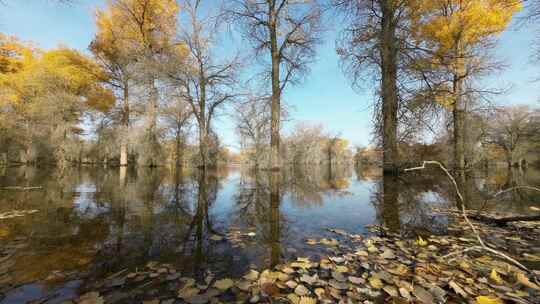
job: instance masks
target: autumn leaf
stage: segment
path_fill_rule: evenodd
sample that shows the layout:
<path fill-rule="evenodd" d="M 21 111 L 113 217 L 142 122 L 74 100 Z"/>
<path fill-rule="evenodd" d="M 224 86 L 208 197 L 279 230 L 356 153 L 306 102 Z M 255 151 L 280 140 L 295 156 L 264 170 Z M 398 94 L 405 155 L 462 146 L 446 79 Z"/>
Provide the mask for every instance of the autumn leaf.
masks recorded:
<path fill-rule="evenodd" d="M 476 298 L 476 304 L 504 304 L 499 298 L 493 297 L 484 296 L 480 296 Z"/>
<path fill-rule="evenodd" d="M 498 284 L 501 285 L 505 282 L 503 280 L 500 276 L 496 270 L 497 269 L 492 269 L 491 273 L 490 274 L 490 279 L 491 279 Z"/>
<path fill-rule="evenodd" d="M 417 240 L 416 239 L 415 244 L 422 247 L 427 246 L 428 242 L 424 240 L 420 235 Z"/>

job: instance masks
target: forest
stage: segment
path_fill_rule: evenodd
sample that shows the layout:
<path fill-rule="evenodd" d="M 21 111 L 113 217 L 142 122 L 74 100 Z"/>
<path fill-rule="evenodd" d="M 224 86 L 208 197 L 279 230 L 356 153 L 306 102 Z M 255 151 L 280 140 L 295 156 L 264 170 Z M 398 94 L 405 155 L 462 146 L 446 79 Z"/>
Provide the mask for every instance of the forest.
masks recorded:
<path fill-rule="evenodd" d="M 353 85 L 360 88 L 367 82 L 376 82 L 371 149 L 379 150 L 384 171 L 392 172 L 418 161 L 418 152 L 431 153 L 430 158 L 460 169 L 502 161 L 513 167 L 538 161 L 539 109 L 524 105 L 498 105 L 492 102 L 495 95 L 504 94 L 505 88 L 485 86 L 480 79 L 505 67 L 494 55 L 497 38 L 524 5 L 518 1 L 491 1 L 494 6 L 478 1 L 468 1 L 462 8 L 458 2 L 401 3 L 386 7 L 384 2 L 370 4 L 354 1 L 287 3 L 271 6 L 243 1 L 228 2 L 219 6 L 198 1 L 142 1 L 112 1 L 95 12 L 96 34 L 86 53 L 66 47 L 44 50 L 20 38 L 2 34 L 0 59 L 2 104 L 0 132 L 2 163 L 51 164 L 61 167 L 84 164 L 104 164 L 110 166 L 214 166 L 220 163 L 239 162 L 270 169 L 294 163 L 353 162 L 366 147 L 353 148 L 337 131 L 323 131 L 322 126 L 300 122 L 285 133 L 281 125 L 293 114 L 281 97 L 290 86 L 301 85 L 316 57 L 324 22 L 331 17 L 347 24 L 335 44 L 341 66 Z M 232 116 L 240 147 L 235 152 L 222 145 L 213 121 L 220 115 Z M 216 54 L 233 27 L 246 43 L 245 50 Z M 536 22 L 535 3 L 530 3 L 524 24 Z"/>
<path fill-rule="evenodd" d="M 0 135 L 0 304 L 9 303 L 285 303 L 304 304 L 327 303 L 539 303 L 540 293 L 540 102 L 536 100 L 510 100 L 513 85 L 499 80 L 512 78 L 508 59 L 500 55 L 502 36 L 520 32 L 532 33 L 528 46 L 511 45 L 514 57 L 528 50 L 527 66 L 540 67 L 540 0 L 97 0 L 87 14 L 95 30 L 83 49 L 66 42 L 53 48 L 3 30 L 3 17 L 20 4 L 15 0 L 0 0 Z M 357 133 L 353 139 L 334 124 L 318 122 L 317 118 L 337 115 L 297 98 L 315 75 L 330 84 L 324 89 L 341 98 L 331 85 L 343 75 L 354 94 L 355 109 L 336 97 L 324 105 L 344 115 L 368 107 L 371 118 L 348 122 Z M 330 57 L 322 54 L 329 38 L 340 74 L 314 75 L 314 66 Z M 35 0 L 60 15 L 81 7 L 86 0 Z M 539 78 L 523 81 L 519 86 L 533 92 Z M 234 144 L 224 134 L 228 125 L 234 130 Z M 306 113 L 316 113 L 314 120 L 305 120 Z"/>

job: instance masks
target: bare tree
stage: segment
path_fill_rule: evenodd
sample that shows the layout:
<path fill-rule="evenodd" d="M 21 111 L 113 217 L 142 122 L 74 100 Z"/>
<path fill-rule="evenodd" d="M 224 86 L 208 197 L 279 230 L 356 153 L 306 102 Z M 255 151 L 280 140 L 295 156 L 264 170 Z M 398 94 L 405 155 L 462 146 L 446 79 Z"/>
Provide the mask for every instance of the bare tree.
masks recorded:
<path fill-rule="evenodd" d="M 540 131 L 540 127 L 534 123 L 534 112 L 527 106 L 514 106 L 512 107 L 504 107 L 495 109 L 489 120 L 485 142 L 500 147 L 505 151 L 507 163 L 509 167 L 516 163 L 522 165 L 518 157 L 524 152 L 526 152 L 527 145 L 531 143 L 535 139 L 531 138 Z"/>
<path fill-rule="evenodd" d="M 353 82 L 353 86 L 358 86 L 366 77 L 368 72 L 376 72 L 375 77 L 379 84 L 379 94 L 381 99 L 380 112 L 376 112 L 376 120 L 380 120 L 380 124 L 383 150 L 383 171 L 388 172 L 394 172 L 399 165 L 398 145 L 399 75 L 401 68 L 400 60 L 404 58 L 403 53 L 405 53 L 403 31 L 406 10 L 405 1 L 376 0 L 372 1 L 336 0 L 332 3 L 339 9 L 345 12 L 347 24 L 338 42 L 338 54 L 341 58 L 345 73 L 349 75 Z"/>
<path fill-rule="evenodd" d="M 316 0 L 303 1 L 283 0 L 233 0 L 229 10 L 230 14 L 243 30 L 246 38 L 250 40 L 256 57 L 264 66 L 263 77 L 271 83 L 271 114 L 270 169 L 280 169 L 280 159 L 281 96 L 287 85 L 297 83 L 308 71 L 308 65 L 312 62 L 315 55 L 315 47 L 319 41 L 321 14 L 321 8 Z"/>
<path fill-rule="evenodd" d="M 245 151 L 250 161 L 252 161 L 255 167 L 258 168 L 266 153 L 265 149 L 268 145 L 268 140 L 270 137 L 270 126 L 271 120 L 269 108 L 270 108 L 270 98 L 266 97 L 261 97 L 250 95 L 245 102 L 239 103 L 235 108 L 235 112 L 234 116 L 236 121 L 236 128 L 237 132 L 240 137 L 242 151 Z"/>
<path fill-rule="evenodd" d="M 174 85 L 178 87 L 178 97 L 189 103 L 198 125 L 199 147 L 202 168 L 206 168 L 208 164 L 208 153 L 211 125 L 218 109 L 226 103 L 232 101 L 238 94 L 235 89 L 237 84 L 237 76 L 240 66 L 238 55 L 232 58 L 220 58 L 215 54 L 214 49 L 221 27 L 222 16 L 221 9 L 216 13 L 208 12 L 204 17 L 200 12 L 201 0 L 184 0 L 182 6 L 186 18 L 179 35 L 179 43 L 185 45 L 188 55 L 187 64 L 182 60 L 176 63 L 169 61 L 168 74 Z"/>
<path fill-rule="evenodd" d="M 190 125 L 190 121 L 193 115 L 193 113 L 190 104 L 178 97 L 173 97 L 169 99 L 169 103 L 162 109 L 160 116 L 164 122 L 167 129 L 174 139 L 175 147 L 175 165 L 177 169 L 182 166 L 184 157 L 183 152 L 185 146 L 185 142 Z"/>

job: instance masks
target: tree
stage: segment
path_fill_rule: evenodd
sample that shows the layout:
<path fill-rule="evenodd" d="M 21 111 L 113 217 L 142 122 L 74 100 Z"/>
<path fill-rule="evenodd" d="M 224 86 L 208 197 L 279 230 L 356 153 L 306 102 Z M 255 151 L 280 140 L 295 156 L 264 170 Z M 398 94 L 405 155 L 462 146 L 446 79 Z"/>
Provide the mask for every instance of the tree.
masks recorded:
<path fill-rule="evenodd" d="M 90 45 L 90 49 L 96 59 L 108 75 L 108 83 L 117 93 L 121 102 L 119 109 L 120 115 L 120 128 L 119 132 L 120 146 L 120 166 L 128 166 L 128 153 L 129 147 L 128 136 L 130 128 L 130 90 L 134 80 L 136 71 L 134 71 L 133 65 L 136 61 L 136 57 L 128 53 L 126 48 L 123 46 L 124 42 L 120 39 L 121 35 L 119 26 L 114 23 L 111 12 L 103 11 L 97 11 L 96 18 L 97 32 L 94 39 Z"/>
<path fill-rule="evenodd" d="M 1 60 L 10 64 L 4 65 L 6 73 L 0 73 L 0 95 L 3 101 L 1 115 L 9 130 L 12 143 L 22 149 L 21 160 L 27 163 L 36 161 L 39 151 L 43 157 L 53 154 L 54 159 L 62 168 L 70 158 L 79 157 L 72 152 L 76 149 L 78 135 L 83 131 L 78 125 L 82 119 L 82 115 L 88 111 L 108 111 L 113 99 L 112 93 L 100 84 L 106 79 L 106 75 L 94 61 L 78 52 L 67 48 L 61 48 L 48 51 L 43 51 L 27 47 L 23 44 L 18 44 L 17 52 L 12 53 L 11 60 Z M 0 49 L 7 49 L 3 42 Z"/>
<path fill-rule="evenodd" d="M 172 97 L 169 104 L 161 111 L 161 116 L 165 123 L 166 128 L 171 132 L 174 139 L 175 147 L 175 165 L 177 169 L 182 166 L 183 160 L 183 152 L 187 133 L 193 113 L 190 104 L 178 97 Z"/>
<path fill-rule="evenodd" d="M 245 37 L 252 42 L 255 55 L 264 65 L 264 79 L 270 80 L 271 88 L 271 125 L 270 154 L 270 169 L 280 169 L 280 153 L 281 103 L 282 94 L 288 84 L 294 84 L 301 80 L 308 70 L 308 65 L 312 62 L 315 55 L 315 47 L 319 40 L 321 13 L 320 5 L 315 0 L 309 1 L 269 0 L 262 1 L 242 0 L 233 0 L 229 11 L 231 15 L 239 24 L 244 31 Z"/>
<path fill-rule="evenodd" d="M 466 114 L 469 100 L 473 98 L 474 93 L 478 92 L 473 86 L 472 80 L 493 70 L 499 64 L 493 64 L 488 55 L 496 36 L 504 30 L 511 20 L 513 15 L 521 9 L 521 1 L 511 0 L 449 0 L 432 0 L 428 1 L 411 1 L 409 5 L 415 13 L 411 20 L 412 24 L 411 28 L 416 39 L 416 45 L 427 50 L 422 62 L 416 62 L 425 71 L 430 70 L 436 85 L 431 86 L 439 89 L 439 96 L 452 110 L 453 120 L 454 166 L 458 170 L 467 167 L 466 158 Z"/>
<path fill-rule="evenodd" d="M 515 164 L 522 165 L 518 157 L 527 151 L 527 145 L 534 141 L 533 136 L 540 132 L 540 127 L 534 124 L 534 113 L 528 106 L 514 106 L 512 107 L 504 107 L 495 109 L 493 113 L 489 118 L 489 124 L 487 129 L 485 143 L 499 147 L 503 149 L 505 153 L 507 163 L 509 167 Z"/>
<path fill-rule="evenodd" d="M 271 120 L 270 115 L 271 111 L 269 111 L 270 105 L 270 99 L 266 97 L 248 96 L 248 100 L 238 104 L 235 108 L 236 130 L 240 138 L 241 146 L 242 151 L 246 154 L 248 158 L 247 160 L 252 162 L 257 169 L 259 167 L 266 154 L 266 147 L 268 147 L 268 140 L 270 137 L 270 124 Z"/>
<path fill-rule="evenodd" d="M 157 139 L 157 123 L 159 94 L 157 84 L 159 78 L 157 66 L 159 61 L 163 59 L 164 55 L 175 50 L 181 50 L 182 46 L 173 43 L 177 28 L 177 15 L 179 11 L 179 6 L 175 0 L 108 0 L 106 10 L 98 10 L 96 20 L 98 31 L 91 47 L 92 51 L 105 67 L 111 76 L 113 86 L 121 92 L 123 102 L 121 118 L 122 133 L 126 133 L 130 126 L 130 94 L 132 86 L 143 87 L 147 90 L 145 98 L 147 100 L 145 130 L 141 143 L 142 149 L 139 153 L 143 163 L 150 165 L 156 165 L 159 153 L 159 143 Z M 122 137 L 120 165 L 127 165 L 127 153 L 128 147 L 125 136 Z"/>
<path fill-rule="evenodd" d="M 199 148 L 202 168 L 206 169 L 209 162 L 209 150 L 211 130 L 211 125 L 216 114 L 220 107 L 233 100 L 238 94 L 235 89 L 237 82 L 236 77 L 240 64 L 237 56 L 230 58 L 220 58 L 215 54 L 214 49 L 219 31 L 220 31 L 221 13 L 213 15 L 201 16 L 200 10 L 201 0 L 185 0 L 183 5 L 186 16 L 186 21 L 180 33 L 179 41 L 187 48 L 187 61 L 175 60 L 173 56 L 165 67 L 166 72 L 176 89 L 177 96 L 189 103 L 198 126 Z"/>
<path fill-rule="evenodd" d="M 408 1 L 379 0 L 373 1 L 335 0 L 334 5 L 347 13 L 348 23 L 339 42 L 338 53 L 344 65 L 344 70 L 350 77 L 356 87 L 365 77 L 367 72 L 376 72 L 376 77 L 379 84 L 379 94 L 381 99 L 380 112 L 376 112 L 376 119 L 382 122 L 380 126 L 381 131 L 383 154 L 383 170 L 388 173 L 395 172 L 399 165 L 398 144 L 398 124 L 399 94 L 398 81 L 402 68 L 405 50 L 404 48 L 407 35 L 406 27 L 408 19 Z"/>

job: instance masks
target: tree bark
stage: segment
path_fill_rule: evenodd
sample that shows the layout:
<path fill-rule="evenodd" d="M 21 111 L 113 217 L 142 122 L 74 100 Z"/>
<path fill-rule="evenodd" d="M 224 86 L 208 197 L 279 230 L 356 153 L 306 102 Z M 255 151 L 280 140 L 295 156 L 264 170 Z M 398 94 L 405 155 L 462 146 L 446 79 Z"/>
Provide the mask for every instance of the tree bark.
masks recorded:
<path fill-rule="evenodd" d="M 466 168 L 465 147 L 466 110 L 466 102 L 463 96 L 463 84 L 464 64 L 461 49 L 458 43 L 456 54 L 456 63 L 457 67 L 454 74 L 453 87 L 454 98 L 453 111 L 454 133 L 454 169 L 458 170 L 462 170 Z"/>
<path fill-rule="evenodd" d="M 398 103 L 397 82 L 397 55 L 398 51 L 395 36 L 396 28 L 394 7 L 391 0 L 381 0 L 382 20 L 381 45 L 380 49 L 381 55 L 381 84 L 383 127 L 383 171 L 386 173 L 395 173 L 398 165 L 397 127 L 398 123 L 397 118 Z"/>
<path fill-rule="evenodd" d="M 272 66 L 271 77 L 272 86 L 271 107 L 271 120 L 270 169 L 278 171 L 281 165 L 280 158 L 280 119 L 281 107 L 280 103 L 281 99 L 280 76 L 280 67 L 279 52 L 277 44 L 277 22 L 276 9 L 271 5 L 269 0 L 270 9 L 269 10 L 270 14 L 269 19 L 269 26 L 271 49 L 271 62 Z"/>
<path fill-rule="evenodd" d="M 201 95 L 200 96 L 199 106 L 200 106 L 198 118 L 199 130 L 199 150 L 201 159 L 201 163 L 200 167 L 205 171 L 208 166 L 208 135 L 209 131 L 206 122 L 206 81 L 204 76 L 201 71 L 200 79 L 199 79 Z"/>
<path fill-rule="evenodd" d="M 123 98 L 122 121 L 122 134 L 120 150 L 120 166 L 128 166 L 128 144 L 129 122 L 129 88 L 127 82 L 124 86 Z"/>

